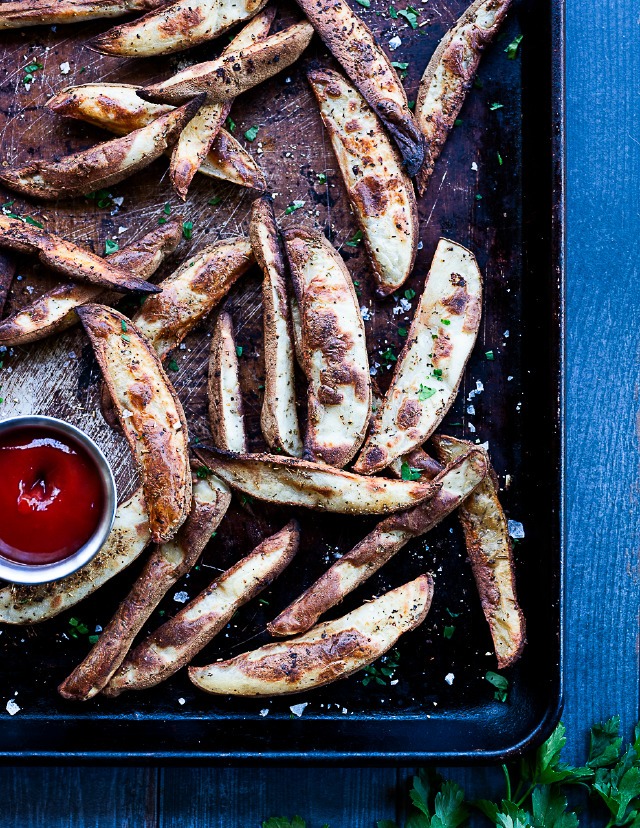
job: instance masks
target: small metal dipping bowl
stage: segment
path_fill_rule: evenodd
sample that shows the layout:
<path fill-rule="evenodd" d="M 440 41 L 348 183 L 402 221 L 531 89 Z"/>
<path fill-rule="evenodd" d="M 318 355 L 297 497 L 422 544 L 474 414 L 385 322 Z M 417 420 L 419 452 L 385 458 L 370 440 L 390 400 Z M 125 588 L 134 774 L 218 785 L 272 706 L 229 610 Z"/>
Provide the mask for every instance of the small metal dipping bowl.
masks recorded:
<path fill-rule="evenodd" d="M 44 428 L 80 445 L 94 462 L 101 478 L 104 491 L 104 512 L 91 538 L 73 554 L 59 561 L 40 565 L 14 562 L 0 555 L 0 578 L 13 583 L 26 584 L 41 584 L 64 578 L 81 568 L 94 558 L 105 542 L 112 528 L 117 504 L 117 492 L 114 478 L 110 467 L 103 453 L 96 443 L 80 430 L 64 421 L 46 416 L 35 415 L 15 417 L 0 422 L 0 434 L 16 429 L 35 427 Z"/>

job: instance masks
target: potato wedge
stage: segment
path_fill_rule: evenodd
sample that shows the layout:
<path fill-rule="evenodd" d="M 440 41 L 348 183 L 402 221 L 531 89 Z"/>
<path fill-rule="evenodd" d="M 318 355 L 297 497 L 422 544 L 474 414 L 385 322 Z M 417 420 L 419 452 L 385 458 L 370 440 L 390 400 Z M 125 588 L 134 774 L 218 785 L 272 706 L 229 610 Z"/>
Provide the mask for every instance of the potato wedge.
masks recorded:
<path fill-rule="evenodd" d="M 287 526 L 261 543 L 256 549 L 218 577 L 212 584 L 133 650 L 104 691 L 104 695 L 115 696 L 127 690 L 140 690 L 154 686 L 170 677 L 188 662 L 223 629 L 237 610 L 261 592 L 279 575 L 295 556 L 299 543 L 299 529 L 295 521 L 291 521 Z"/>
<path fill-rule="evenodd" d="M 483 50 L 492 42 L 512 4 L 512 0 L 475 0 L 444 36 L 433 55 L 421 79 L 415 110 L 416 120 L 426 139 L 424 163 L 415 181 L 421 196 L 425 191 L 437 160 L 475 78 Z"/>
<path fill-rule="evenodd" d="M 310 71 L 307 76 L 320 108 L 321 117 L 329 135 L 356 219 L 362 231 L 363 238 L 381 295 L 387 295 L 400 287 L 412 271 L 419 239 L 417 206 L 413 185 L 403 168 L 399 154 L 388 138 L 379 119 L 356 89 L 340 73 L 327 69 Z"/>
<path fill-rule="evenodd" d="M 308 405 L 307 428 L 304 443 L 304 455 L 306 459 L 320 460 L 338 468 L 345 466 L 355 455 L 363 441 L 371 414 L 371 382 L 364 325 L 351 276 L 338 252 L 323 235 L 303 229 L 293 229 L 285 234 L 285 242 L 295 290 L 301 311 L 303 364 L 309 384 L 307 398 Z"/>
<path fill-rule="evenodd" d="M 133 319 L 134 324 L 150 342 L 161 359 L 181 342 L 190 330 L 212 310 L 226 294 L 238 278 L 249 269 L 254 260 L 249 241 L 241 237 L 221 241 L 200 250 L 158 286 L 163 290 L 157 297 L 158 301 L 146 302 Z"/>
<path fill-rule="evenodd" d="M 285 263 L 280 235 L 276 222 L 271 199 L 264 196 L 253 201 L 250 228 L 250 238 L 254 254 L 264 274 L 262 293 L 263 303 L 264 356 L 265 368 L 264 395 L 261 413 L 261 428 L 266 441 L 272 450 L 282 451 L 291 456 L 300 457 L 303 449 L 296 408 L 293 335 L 287 293 Z"/>
<path fill-rule="evenodd" d="M 7 256 L 4 252 L 0 251 L 0 318 L 2 315 L 8 294 L 16 274 L 16 264 L 14 258 Z"/>
<path fill-rule="evenodd" d="M 177 193 L 184 200 L 193 177 L 208 154 L 216 137 L 228 116 L 233 101 L 227 101 L 223 103 L 204 104 L 183 130 L 173 149 L 170 167 L 171 180 Z M 275 15 L 275 8 L 267 7 L 246 24 L 223 51 L 222 56 L 247 48 L 267 36 Z"/>
<path fill-rule="evenodd" d="M 84 304 L 99 301 L 103 304 L 107 304 L 118 295 L 98 286 L 72 284 L 60 284 L 0 322 L 0 345 L 22 345 L 43 339 L 55 333 L 62 332 L 79 322 L 75 309 Z M 141 279 L 146 279 L 155 272 L 166 256 L 175 250 L 182 236 L 182 221 L 173 218 L 136 241 L 109 256 L 109 264 Z"/>
<path fill-rule="evenodd" d="M 159 116 L 173 110 L 173 106 L 150 103 L 139 98 L 135 92 L 142 87 L 126 84 L 86 84 L 65 89 L 49 100 L 45 106 L 58 114 L 79 119 L 110 131 L 118 135 L 125 135 L 136 129 L 146 126 Z M 204 175 L 236 184 L 243 187 L 265 190 L 267 185 L 262 171 L 253 158 L 230 133 L 221 127 L 198 171 Z"/>
<path fill-rule="evenodd" d="M 104 545 L 95 558 L 75 573 L 54 582 L 32 586 L 5 584 L 0 588 L 0 622 L 16 625 L 34 624 L 50 619 L 71 608 L 93 593 L 137 559 L 151 540 L 148 514 L 142 488 L 140 486 L 129 499 L 118 506 L 112 529 Z"/>
<path fill-rule="evenodd" d="M 345 0 L 296 0 L 321 38 L 374 111 L 380 118 L 400 149 L 408 174 L 413 177 L 421 168 L 424 157 L 424 139 L 409 108 L 405 91 L 395 70 L 370 29 L 353 11 Z"/>
<path fill-rule="evenodd" d="M 370 474 L 384 468 L 395 459 L 422 444 L 435 430 L 455 399 L 466 363 L 475 343 L 481 317 L 482 277 L 473 253 L 460 245 L 442 238 L 438 244 L 422 296 L 408 333 L 406 344 L 398 359 L 388 392 L 374 419 L 372 427 L 354 468 L 358 473 Z"/>
<path fill-rule="evenodd" d="M 158 293 L 160 288 L 146 283 L 144 279 L 131 274 L 125 270 L 113 265 L 110 259 L 103 259 L 89 251 L 46 231 L 16 219 L 0 215 L 0 248 L 6 248 L 20 253 L 36 255 L 41 263 L 71 280 L 115 289 L 122 292 Z"/>
<path fill-rule="evenodd" d="M 226 312 L 221 312 L 218 317 L 212 338 L 208 374 L 209 421 L 214 444 L 221 449 L 238 453 L 246 453 L 247 445 L 243 413 L 242 395 L 239 378 L 238 360 L 231 316 Z"/>
<path fill-rule="evenodd" d="M 336 605 L 377 571 L 413 538 L 423 535 L 439 523 L 464 501 L 484 479 L 488 465 L 483 450 L 471 448 L 466 454 L 451 462 L 435 479 L 442 487 L 434 498 L 407 511 L 386 518 L 353 549 L 338 560 L 311 586 L 266 627 L 270 633 L 277 637 L 299 634 L 310 629 L 323 614 Z"/>
<path fill-rule="evenodd" d="M 284 642 L 272 643 L 229 660 L 216 662 L 204 667 L 189 667 L 189 677 L 196 686 L 209 693 L 245 696 L 273 696 L 295 693 L 321 686 L 346 677 L 370 664 L 392 648 L 402 634 L 414 629 L 424 621 L 430 607 L 433 594 L 433 581 L 431 575 L 421 575 L 416 579 L 361 606 L 341 618 L 318 625 L 305 634 Z"/>
<path fill-rule="evenodd" d="M 5 0 L 0 6 L 0 30 L 19 28 L 30 26 L 63 24 L 125 15 L 133 11 L 148 11 L 162 6 L 167 0 L 58 0 L 54 3 L 50 0 Z"/>
<path fill-rule="evenodd" d="M 158 544 L 171 539 L 185 520 L 190 508 L 192 491 L 188 452 L 188 432 L 183 410 L 176 393 L 172 387 L 152 346 L 127 318 L 115 310 L 97 304 L 87 304 L 76 310 L 93 346 L 95 354 L 112 397 L 124 435 L 129 443 L 141 477 L 149 514 L 152 539 Z"/>
<path fill-rule="evenodd" d="M 189 516 L 173 540 L 155 547 L 132 588 L 87 656 L 59 686 L 58 691 L 66 699 L 83 701 L 93 697 L 104 688 L 125 659 L 134 639 L 168 590 L 192 568 L 224 516 L 231 501 L 231 493 L 226 485 L 212 476 L 207 479 L 193 477 L 193 497 Z"/>
<path fill-rule="evenodd" d="M 183 128 L 194 115 L 204 101 L 204 97 L 198 97 L 181 107 L 158 117 L 148 125 L 129 134 L 64 157 L 57 161 L 37 161 L 18 169 L 0 168 L 0 182 L 15 191 L 31 197 L 43 200 L 54 200 L 88 194 L 122 181 L 150 164 L 164 153 L 177 139 Z"/>
<path fill-rule="evenodd" d="M 254 16 L 266 4 L 265 0 L 183 0 L 178 0 L 131 22 L 116 27 L 95 38 L 88 44 L 90 48 L 105 54 L 134 57 L 146 57 L 169 54 L 187 49 L 218 37 L 232 26 Z"/>
<path fill-rule="evenodd" d="M 306 22 L 300 22 L 254 43 L 246 48 L 223 54 L 217 59 L 188 67 L 165 81 L 145 87 L 137 93 L 144 99 L 154 102 L 178 104 L 196 95 L 206 93 L 208 102 L 222 102 L 232 100 L 240 94 L 258 85 L 294 63 L 307 47 L 313 34 L 313 28 Z"/>
<path fill-rule="evenodd" d="M 499 501 L 497 478 L 492 468 L 488 465 L 489 472 L 482 483 L 462 505 L 458 513 L 465 536 L 467 550 L 483 611 L 488 623 L 493 641 L 499 669 L 507 667 L 518 661 L 526 642 L 525 619 L 517 599 L 513 556 L 507 521 Z M 466 441 L 438 434 L 433 440 L 437 454 L 442 462 L 450 462 L 468 450 L 472 444 Z"/>
<path fill-rule="evenodd" d="M 440 490 L 440 484 L 432 482 L 408 482 L 376 477 L 364 477 L 328 466 L 298 459 L 266 454 L 251 454 L 241 455 L 198 448 L 196 453 L 203 463 L 233 488 L 264 501 L 325 511 L 361 515 L 388 513 L 406 509 L 432 497 Z"/>

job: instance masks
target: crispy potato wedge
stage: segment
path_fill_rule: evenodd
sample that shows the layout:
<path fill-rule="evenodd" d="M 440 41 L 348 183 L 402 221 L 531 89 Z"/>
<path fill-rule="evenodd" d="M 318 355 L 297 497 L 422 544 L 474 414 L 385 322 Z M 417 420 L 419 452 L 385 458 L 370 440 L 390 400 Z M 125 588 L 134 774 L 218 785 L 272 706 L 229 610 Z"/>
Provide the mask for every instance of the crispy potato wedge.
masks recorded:
<path fill-rule="evenodd" d="M 62 332 L 79 322 L 75 309 L 87 303 L 99 301 L 103 304 L 108 304 L 119 295 L 100 287 L 75 284 L 60 284 L 0 322 L 0 345 L 22 345 L 43 339 L 55 333 Z M 109 256 L 109 264 L 144 280 L 155 272 L 166 256 L 175 250 L 182 236 L 182 221 L 173 218 L 136 241 Z"/>
<path fill-rule="evenodd" d="M 163 290 L 157 297 L 158 301 L 146 302 L 133 319 L 136 326 L 152 344 L 161 359 L 181 342 L 184 337 L 219 303 L 239 277 L 250 267 L 254 260 L 250 244 L 245 238 L 238 237 L 221 241 L 200 250 L 158 286 Z"/>
<path fill-rule="evenodd" d="M 244 453 L 248 450 L 244 423 L 242 397 L 239 376 L 238 360 L 231 316 L 226 312 L 221 312 L 218 317 L 212 338 L 208 372 L 209 421 L 214 444 L 221 449 L 238 453 Z"/>
<path fill-rule="evenodd" d="M 250 238 L 254 254 L 264 274 L 262 294 L 263 302 L 264 357 L 265 365 L 264 397 L 261 413 L 261 428 L 266 441 L 272 450 L 282 451 L 291 456 L 301 457 L 303 448 L 299 427 L 296 406 L 294 365 L 294 348 L 286 282 L 286 269 L 281 240 L 270 197 L 264 196 L 253 201 L 250 228 Z"/>
<path fill-rule="evenodd" d="M 0 622 L 17 625 L 35 624 L 52 618 L 76 605 L 122 571 L 141 555 L 151 539 L 148 514 L 141 486 L 129 499 L 118 506 L 112 529 L 105 543 L 95 558 L 75 573 L 54 582 L 32 586 L 5 584 L 0 588 Z"/>
<path fill-rule="evenodd" d="M 14 191 L 42 200 L 54 200 L 88 194 L 102 188 L 108 187 L 125 179 L 147 166 L 162 155 L 177 139 L 183 128 L 195 114 L 204 101 L 202 95 L 179 108 L 158 117 L 148 125 L 129 134 L 64 157 L 57 161 L 37 161 L 18 169 L 0 168 L 0 181 Z"/>
<path fill-rule="evenodd" d="M 254 43 L 246 48 L 225 53 L 215 60 L 190 66 L 163 82 L 145 87 L 137 93 L 144 99 L 155 102 L 176 104 L 205 92 L 209 102 L 222 102 L 232 100 L 240 94 L 258 85 L 294 63 L 307 47 L 313 34 L 313 28 L 306 22 L 300 22 Z"/>
<path fill-rule="evenodd" d="M 126 84 L 86 84 L 65 89 L 49 100 L 45 106 L 58 114 L 79 119 L 110 131 L 118 135 L 125 135 L 136 129 L 146 126 L 159 116 L 173 110 L 173 106 L 150 103 L 139 98 L 135 92 L 142 87 Z M 262 171 L 253 158 L 230 133 L 221 127 L 198 171 L 204 175 L 233 183 L 243 187 L 265 190 L 267 185 Z"/>
<path fill-rule="evenodd" d="M 251 454 L 241 455 L 198 448 L 196 453 L 203 463 L 233 488 L 264 501 L 325 511 L 361 515 L 388 513 L 406 509 L 432 497 L 440 490 L 440 484 L 432 482 L 408 482 L 376 477 L 364 477 L 328 466 L 298 459 L 266 454 Z"/>
<path fill-rule="evenodd" d="M 508 667 L 518 660 L 526 642 L 525 619 L 517 599 L 513 556 L 507 521 L 499 501 L 497 478 L 487 458 L 489 472 L 483 481 L 461 506 L 458 512 L 465 536 L 467 550 L 483 611 L 488 623 L 493 641 L 499 668 Z M 470 442 L 438 434 L 433 440 L 437 454 L 442 462 L 450 462 L 469 450 Z"/>
<path fill-rule="evenodd" d="M 146 57 L 169 54 L 187 49 L 218 37 L 232 26 L 253 17 L 265 4 L 265 0 L 183 0 L 178 0 L 131 22 L 116 27 L 95 38 L 90 42 L 89 47 L 104 54 L 135 57 Z"/>
<path fill-rule="evenodd" d="M 261 543 L 256 549 L 218 577 L 212 584 L 133 650 L 104 691 L 104 695 L 115 696 L 127 690 L 140 690 L 154 686 L 168 678 L 185 665 L 224 628 L 236 611 L 266 588 L 284 569 L 296 554 L 299 543 L 299 529 L 295 521 L 291 521 L 287 526 Z"/>
<path fill-rule="evenodd" d="M 339 468 L 345 466 L 355 455 L 363 441 L 371 414 L 371 382 L 364 326 L 351 276 L 338 252 L 323 235 L 303 229 L 293 229 L 285 234 L 286 249 L 296 293 L 301 312 L 303 365 L 309 383 L 307 397 L 308 406 L 307 427 L 304 443 L 305 459 L 319 460 Z"/>
<path fill-rule="evenodd" d="M 59 686 L 59 693 L 66 699 L 83 701 L 93 697 L 104 688 L 125 659 L 134 639 L 168 590 L 192 568 L 224 516 L 231 501 L 231 493 L 226 485 L 212 476 L 206 480 L 193 477 L 193 497 L 189 516 L 173 540 L 155 547 L 132 588 L 87 656 Z"/>
<path fill-rule="evenodd" d="M 217 135 L 224 123 L 232 105 L 232 100 L 224 103 L 204 104 L 183 130 L 173 149 L 170 167 L 171 180 L 177 193 L 184 201 L 193 177 L 207 156 Z M 275 7 L 267 7 L 244 26 L 222 53 L 222 56 L 247 48 L 267 36 L 276 12 Z"/>
<path fill-rule="evenodd" d="M 455 399 L 466 363 L 475 343 L 481 317 L 482 277 L 473 253 L 460 245 L 442 238 L 438 244 L 422 296 L 408 333 L 406 344 L 398 359 L 389 389 L 382 405 L 378 410 L 365 444 L 354 468 L 359 473 L 370 474 L 384 468 L 395 459 L 422 444 L 435 430 Z"/>
<path fill-rule="evenodd" d="M 415 176 L 422 165 L 424 157 L 424 139 L 409 109 L 406 94 L 398 75 L 370 29 L 352 10 L 345 0 L 296 0 L 308 19 L 373 110 L 380 118 L 400 149 L 409 176 Z"/>
<path fill-rule="evenodd" d="M 125 15 L 133 11 L 148 11 L 162 6 L 167 0 L 58 0 L 54 3 L 50 0 L 5 0 L 0 6 L 0 30 L 26 27 L 30 26 L 63 24 Z"/>
<path fill-rule="evenodd" d="M 412 271 L 418 244 L 418 215 L 413 185 L 403 168 L 399 154 L 388 138 L 379 119 L 356 89 L 339 73 L 329 69 L 309 71 L 308 78 L 320 108 L 321 117 L 329 135 L 356 219 L 361 229 L 364 241 L 381 295 L 387 295 L 402 285 Z"/>
<path fill-rule="evenodd" d="M 129 443 L 141 477 L 149 514 L 152 539 L 157 543 L 169 541 L 185 520 L 190 508 L 192 491 L 188 452 L 188 437 L 187 426 L 182 406 L 162 367 L 160 360 L 147 340 L 124 315 L 102 305 L 88 304 L 76 310 L 93 346 L 95 354 L 112 397 L 124 435 Z"/>
<path fill-rule="evenodd" d="M 398 478 L 402 478 L 403 468 L 405 462 L 411 472 L 417 472 L 421 475 L 420 479 L 433 479 L 443 470 L 443 466 L 436 460 L 429 455 L 420 447 L 409 452 L 405 455 L 397 458 L 389 464 L 388 468 L 389 472 Z"/>
<path fill-rule="evenodd" d="M 435 479 L 442 487 L 434 498 L 407 511 L 390 516 L 376 526 L 374 530 L 350 551 L 333 564 L 323 575 L 275 619 L 267 625 L 268 632 L 277 637 L 299 634 L 311 628 L 321 615 L 340 602 L 351 592 L 361 585 L 412 539 L 428 532 L 454 510 L 484 480 L 488 465 L 483 450 L 471 449 L 464 455 L 451 462 Z"/>
<path fill-rule="evenodd" d="M 421 575 L 416 579 L 365 604 L 341 618 L 318 625 L 305 634 L 283 642 L 269 644 L 226 661 L 219 661 L 204 667 L 189 667 L 189 677 L 196 686 L 209 693 L 245 696 L 273 696 L 295 693 L 321 686 L 346 677 L 370 664 L 392 648 L 402 634 L 414 629 L 424 621 L 430 607 L 433 594 L 433 581 L 431 575 Z"/>
<path fill-rule="evenodd" d="M 0 318 L 4 309 L 7 297 L 17 270 L 14 257 L 7 256 L 4 252 L 0 251 Z"/>
<path fill-rule="evenodd" d="M 437 160 L 475 78 L 483 50 L 492 42 L 512 4 L 512 0 L 475 0 L 445 35 L 433 55 L 421 79 L 415 110 L 416 120 L 426 139 L 424 163 L 415 181 L 421 196 L 425 191 Z"/>
<path fill-rule="evenodd" d="M 20 253 L 37 255 L 40 262 L 44 265 L 72 280 L 115 289 L 121 292 L 159 293 L 160 288 L 146 283 L 144 279 L 131 274 L 125 270 L 113 265 L 110 259 L 103 259 L 89 251 L 46 231 L 16 219 L 0 215 L 0 247 L 12 250 Z"/>

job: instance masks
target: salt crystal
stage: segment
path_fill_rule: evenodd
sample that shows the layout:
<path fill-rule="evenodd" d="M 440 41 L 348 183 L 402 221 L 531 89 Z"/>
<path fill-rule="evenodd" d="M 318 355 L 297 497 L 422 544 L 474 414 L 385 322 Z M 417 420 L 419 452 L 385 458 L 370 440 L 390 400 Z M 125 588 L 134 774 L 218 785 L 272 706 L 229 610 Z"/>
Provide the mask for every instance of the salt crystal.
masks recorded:
<path fill-rule="evenodd" d="M 13 716 L 18 713 L 21 709 L 14 699 L 10 699 L 6 705 L 6 710 L 9 714 L 9 715 Z"/>
<path fill-rule="evenodd" d="M 477 172 L 478 170 L 478 166 L 476 162 L 474 161 L 471 166 L 472 171 Z"/>
<path fill-rule="evenodd" d="M 388 42 L 389 49 L 393 51 L 400 47 L 402 43 L 401 38 L 397 36 L 394 36 L 394 37 L 390 39 L 389 44 Z"/>
<path fill-rule="evenodd" d="M 60 69 L 61 73 L 65 75 L 69 73 L 70 71 L 70 66 L 69 62 L 65 62 L 60 64 Z"/>
<path fill-rule="evenodd" d="M 293 705 L 289 708 L 296 717 L 301 717 L 305 709 L 308 705 L 308 703 L 301 703 L 299 704 Z"/>
<path fill-rule="evenodd" d="M 470 423 L 468 423 L 468 429 L 471 433 L 475 433 L 476 432 L 476 428 L 474 424 Z"/>
<path fill-rule="evenodd" d="M 475 415 L 475 407 L 472 405 L 468 405 L 466 411 L 467 409 L 467 414 L 472 416 Z"/>
<path fill-rule="evenodd" d="M 372 318 L 370 309 L 364 306 L 360 307 L 362 317 L 364 321 L 368 321 Z"/>
<path fill-rule="evenodd" d="M 449 684 L 450 685 L 452 685 L 454 680 L 454 674 L 452 673 L 448 673 L 445 677 L 445 682 Z"/>
<path fill-rule="evenodd" d="M 189 599 L 188 593 L 184 591 L 180 591 L 173 596 L 174 600 L 178 603 L 186 603 Z"/>
<path fill-rule="evenodd" d="M 178 698 L 178 702 L 180 705 L 184 705 L 186 702 L 186 700 L 185 699 L 181 697 L 182 698 Z"/>
<path fill-rule="evenodd" d="M 269 709 L 265 708 L 259 711 L 259 715 L 262 717 L 266 717 L 269 713 Z"/>
<path fill-rule="evenodd" d="M 525 536 L 524 528 L 522 523 L 517 521 L 512 520 L 508 520 L 508 533 L 511 538 L 518 539 L 523 539 Z"/>

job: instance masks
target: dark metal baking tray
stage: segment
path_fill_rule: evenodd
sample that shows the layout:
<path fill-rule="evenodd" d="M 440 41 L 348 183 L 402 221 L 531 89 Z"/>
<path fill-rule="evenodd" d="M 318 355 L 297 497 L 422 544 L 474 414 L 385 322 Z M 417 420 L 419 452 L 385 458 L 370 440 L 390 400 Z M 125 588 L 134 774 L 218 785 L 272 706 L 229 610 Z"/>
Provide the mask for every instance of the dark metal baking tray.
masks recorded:
<path fill-rule="evenodd" d="M 71 705 L 58 697 L 55 686 L 88 651 L 87 639 L 69 637 L 71 616 L 90 627 L 105 625 L 138 568 L 134 566 L 71 612 L 36 628 L 3 628 L 0 638 L 0 758 L 7 762 L 343 763 L 368 764 L 492 761 L 516 755 L 544 738 L 558 719 L 562 696 L 562 439 L 563 225 L 563 9 L 559 0 L 517 2 L 499 41 L 490 49 L 420 207 L 422 248 L 410 287 L 419 291 L 438 237 L 443 234 L 470 246 L 477 254 L 486 278 L 483 327 L 457 401 L 441 430 L 487 442 L 502 484 L 507 515 L 523 523 L 526 537 L 515 546 L 518 586 L 528 625 L 528 642 L 520 663 L 505 672 L 511 685 L 507 704 L 496 701 L 484 674 L 496 664 L 455 516 L 409 548 L 354 594 L 336 614 L 429 568 L 437 577 L 432 611 L 422 627 L 399 641 L 398 684 L 362 686 L 362 674 L 316 692 L 268 701 L 215 698 L 196 692 L 183 673 L 151 692 Z M 261 125 L 258 148 L 281 214 L 292 199 L 305 199 L 307 207 L 283 218 L 283 223 L 316 221 L 340 247 L 369 307 L 372 293 L 362 250 L 344 245 L 356 230 L 299 66 L 237 102 L 232 113 L 240 134 L 252 124 Z M 70 83 L 102 79 L 132 82 L 158 75 L 159 61 L 117 61 L 80 50 L 83 40 L 106 27 L 98 24 L 1 34 L 7 50 L 0 80 L 0 127 L 4 136 L 2 155 L 12 162 L 78 148 L 103 137 L 103 132 L 48 116 L 41 107 L 50 92 Z M 98 373 L 83 335 L 75 331 L 58 342 L 2 354 L 3 417 L 19 411 L 57 414 L 81 425 L 102 442 L 116 464 L 121 495 L 131 488 L 132 475 L 123 442 L 112 437 L 96 413 Z M 261 644 L 265 622 L 369 529 L 373 521 L 305 513 L 301 551 L 287 573 L 264 596 L 269 605 L 252 601 L 198 659 L 199 664 Z M 43 209 L 17 201 L 14 209 L 46 216 L 51 228 L 97 245 L 124 225 L 123 241 L 154 226 L 171 196 L 162 161 L 113 190 L 126 199 L 116 216 L 87 200 Z M 237 501 L 195 572 L 172 591 L 159 609 L 164 615 L 178 609 L 172 595 L 184 589 L 192 596 L 210 580 L 216 567 L 224 568 L 285 522 L 288 511 Z M 196 181 L 183 215 L 194 222 L 194 247 L 246 228 L 250 195 L 232 187 Z M 258 274 L 239 282 L 228 301 L 238 326 L 250 429 L 257 447 L 261 371 Z M 411 99 L 430 53 L 467 0 L 429 2 L 419 19 L 431 21 L 413 31 L 403 26 L 395 60 L 409 62 L 406 84 Z M 193 437 L 207 441 L 203 386 L 208 327 L 202 326 L 180 354 L 176 384 L 185 401 Z M 393 315 L 394 299 L 378 303 L 368 330 L 374 363 L 387 345 L 397 349 L 405 312 Z M 11 310 L 47 284 L 47 276 L 21 260 L 8 305 Z M 385 2 L 372 0 L 369 11 L 358 7 L 386 45 L 395 30 Z M 45 70 L 29 92 L 20 87 L 23 56 L 45 55 Z M 517 60 L 508 60 L 504 49 L 519 32 L 524 35 Z M 9 697 L 22 708 L 13 718 L 3 711 Z M 327 169 L 330 187 L 319 186 L 316 173 Z M 71 58 L 72 73 L 61 76 L 58 66 Z M 213 193 L 224 198 L 218 207 L 206 206 Z M 443 638 L 444 625 L 456 625 L 452 639 Z M 299 718 L 289 706 L 309 702 Z M 388 382 L 389 371 L 379 368 L 380 384 Z M 479 381 L 484 390 L 469 400 Z M 312 59 L 325 57 L 319 44 Z M 146 629 L 160 623 L 156 612 Z"/>

